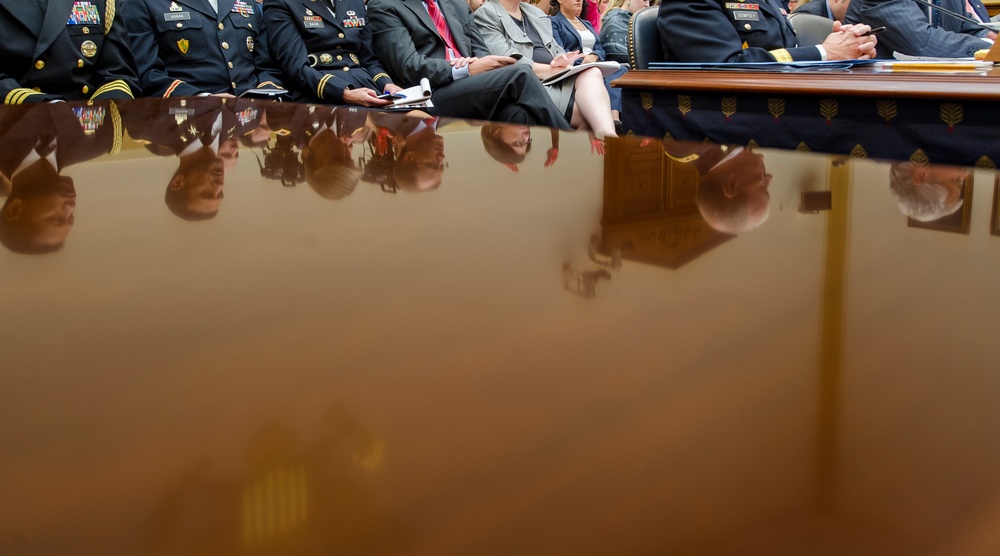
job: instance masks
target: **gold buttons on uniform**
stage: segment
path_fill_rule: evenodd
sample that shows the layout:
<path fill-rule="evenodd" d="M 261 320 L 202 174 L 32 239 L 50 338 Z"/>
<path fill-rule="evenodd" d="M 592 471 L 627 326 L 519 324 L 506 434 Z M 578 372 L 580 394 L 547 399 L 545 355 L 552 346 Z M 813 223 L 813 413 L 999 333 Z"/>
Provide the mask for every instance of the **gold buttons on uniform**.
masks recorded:
<path fill-rule="evenodd" d="M 751 29 L 751 25 L 748 23 L 744 25 L 744 28 L 749 31 Z"/>
<path fill-rule="evenodd" d="M 83 34 L 89 34 L 90 32 L 90 28 L 85 26 L 84 26 L 82 30 Z"/>
<path fill-rule="evenodd" d="M 229 45 L 228 42 L 222 42 L 221 45 L 223 49 L 229 49 Z"/>
<path fill-rule="evenodd" d="M 228 66 L 231 70 L 232 68 L 233 70 L 234 66 L 232 62 L 228 62 Z"/>
<path fill-rule="evenodd" d="M 343 68 L 344 71 L 349 71 L 350 68 L 346 66 L 344 67 Z"/>
<path fill-rule="evenodd" d="M 337 58 L 338 61 L 341 61 L 343 57 L 340 55 L 338 55 Z"/>
<path fill-rule="evenodd" d="M 338 36 L 339 38 L 343 38 L 346 36 L 342 33 L 339 33 Z"/>
<path fill-rule="evenodd" d="M 85 85 L 85 86 L 82 87 L 82 92 L 83 94 L 87 94 L 89 91 L 89 87 Z"/>
<path fill-rule="evenodd" d="M 248 23 L 248 28 L 252 29 L 253 27 L 252 23 Z"/>
<path fill-rule="evenodd" d="M 183 28 L 183 24 L 181 23 L 177 23 L 176 26 L 178 28 Z"/>
<path fill-rule="evenodd" d="M 231 88 L 235 90 L 237 86 L 235 82 L 231 82 Z"/>
<path fill-rule="evenodd" d="M 45 67 L 45 63 L 43 61 L 39 60 L 35 62 L 35 68 L 39 70 L 43 69 Z"/>
<path fill-rule="evenodd" d="M 224 28 L 225 28 L 223 23 L 219 23 L 218 25 L 218 29 L 220 30 L 224 30 Z"/>
<path fill-rule="evenodd" d="M 40 88 L 38 87 L 33 87 L 32 89 L 36 92 L 40 92 Z"/>
<path fill-rule="evenodd" d="M 78 59 L 77 64 L 78 67 L 82 68 L 84 65 L 84 60 L 82 59 Z"/>

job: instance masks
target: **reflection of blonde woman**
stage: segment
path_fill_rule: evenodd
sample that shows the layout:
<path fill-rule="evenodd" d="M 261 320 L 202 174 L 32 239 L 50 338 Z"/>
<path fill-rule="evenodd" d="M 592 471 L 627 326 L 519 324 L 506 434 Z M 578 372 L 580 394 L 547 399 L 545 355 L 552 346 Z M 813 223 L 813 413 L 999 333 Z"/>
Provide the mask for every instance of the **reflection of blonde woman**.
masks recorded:
<path fill-rule="evenodd" d="M 600 41 L 605 50 L 607 59 L 625 64 L 629 62 L 628 45 L 628 31 L 631 16 L 636 12 L 649 6 L 649 0 L 609 0 L 602 15 L 602 25 L 600 29 Z"/>

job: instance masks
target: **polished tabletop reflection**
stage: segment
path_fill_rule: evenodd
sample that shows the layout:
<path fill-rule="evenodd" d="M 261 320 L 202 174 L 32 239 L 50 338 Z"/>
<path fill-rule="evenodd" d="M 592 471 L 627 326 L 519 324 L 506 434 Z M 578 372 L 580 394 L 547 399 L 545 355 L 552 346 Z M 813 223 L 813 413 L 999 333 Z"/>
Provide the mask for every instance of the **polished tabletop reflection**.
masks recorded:
<path fill-rule="evenodd" d="M 998 181 L 994 171 L 931 164 L 924 158 L 888 161 L 635 137 L 599 141 L 582 133 L 327 107 L 206 98 L 103 104 L 63 103 L 0 109 L 0 337 L 4 338 L 0 376 L 0 554 L 919 554 L 1000 554 L 1000 374 L 1000 331 Z"/>

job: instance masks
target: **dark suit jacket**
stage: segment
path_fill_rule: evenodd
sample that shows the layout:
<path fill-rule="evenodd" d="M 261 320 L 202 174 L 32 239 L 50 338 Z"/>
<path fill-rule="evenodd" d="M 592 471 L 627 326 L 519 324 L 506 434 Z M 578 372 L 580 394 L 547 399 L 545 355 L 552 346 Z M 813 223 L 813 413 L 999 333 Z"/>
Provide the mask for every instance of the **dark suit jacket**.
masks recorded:
<path fill-rule="evenodd" d="M 798 7 L 794 13 L 806 13 L 830 19 L 833 19 L 833 15 L 830 12 L 826 0 L 811 0 L 808 2 Z"/>
<path fill-rule="evenodd" d="M 814 46 L 799 47 L 792 29 L 776 0 L 760 0 L 757 10 L 739 8 L 747 4 L 716 0 L 670 1 L 660 3 L 657 24 L 665 55 L 669 61 L 688 62 L 770 62 L 785 58 L 796 61 L 821 60 L 820 51 Z"/>
<path fill-rule="evenodd" d="M 887 30 L 878 37 L 877 54 L 878 58 L 891 58 L 893 50 L 912 55 L 942 57 L 972 57 L 977 50 L 990 48 L 991 44 L 977 37 L 986 35 L 987 31 L 946 14 L 942 15 L 940 27 L 929 26 L 926 7 L 911 0 L 853 0 L 847 10 L 844 23 L 864 23 L 873 27 L 886 26 Z M 941 7 L 960 13 L 965 13 L 965 0 L 941 0 Z"/>
<path fill-rule="evenodd" d="M 37 2 L 25 0 L 0 2 L 0 86 L 0 96 L 6 105 L 59 99 L 78 100 L 138 97 L 139 88 L 135 61 L 129 48 L 127 28 L 114 0 L 88 0 L 82 3 L 92 16 L 81 20 L 71 18 L 74 0 L 48 0 L 43 14 Z"/>
<path fill-rule="evenodd" d="M 345 88 L 366 87 L 380 92 L 392 81 L 382 68 L 372 49 L 371 32 L 367 23 L 367 13 L 363 0 L 341 0 L 336 2 L 336 17 L 326 6 L 311 0 L 270 0 L 265 4 L 264 11 L 270 47 L 287 85 L 293 92 L 293 99 L 298 101 L 343 103 L 342 93 Z"/>
<path fill-rule="evenodd" d="M 408 87 L 418 84 L 421 78 L 427 77 L 432 87 L 436 88 L 453 82 L 452 67 L 445 58 L 445 45 L 421 0 L 371 0 L 367 6 L 375 53 L 389 73 L 401 86 Z M 438 0 L 456 46 L 463 56 L 483 57 L 490 54 L 473 20 L 468 6 L 463 0 Z"/>
<path fill-rule="evenodd" d="M 213 11 L 207 0 L 125 0 L 124 7 L 132 48 L 138 62 L 141 82 L 145 96 L 191 96 L 203 93 L 229 93 L 238 95 L 251 88 L 280 86 L 281 82 L 269 53 L 262 13 L 254 0 L 218 0 L 218 14 Z"/>
<path fill-rule="evenodd" d="M 552 23 L 553 33 L 557 42 L 568 52 L 574 51 L 578 51 L 582 52 L 582 44 L 580 35 L 569 20 L 560 12 L 550 17 Z M 581 23 L 594 34 L 595 38 L 593 53 L 597 55 L 600 61 L 606 60 L 607 55 L 601 44 L 599 35 L 587 19 L 580 19 Z M 582 58 L 576 61 L 577 65 L 582 62 Z"/>

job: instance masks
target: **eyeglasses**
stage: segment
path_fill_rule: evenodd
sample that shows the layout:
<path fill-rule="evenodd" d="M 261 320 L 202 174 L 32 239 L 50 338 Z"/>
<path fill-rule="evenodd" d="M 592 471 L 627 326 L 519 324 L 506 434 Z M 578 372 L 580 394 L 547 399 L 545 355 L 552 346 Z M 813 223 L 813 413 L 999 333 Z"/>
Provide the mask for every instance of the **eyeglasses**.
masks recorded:
<path fill-rule="evenodd" d="M 533 139 L 529 138 L 523 141 L 519 140 L 509 143 L 510 146 L 515 147 L 524 147 L 530 145 Z"/>

